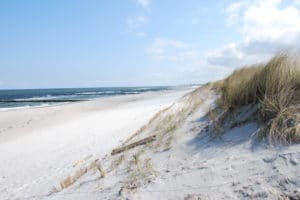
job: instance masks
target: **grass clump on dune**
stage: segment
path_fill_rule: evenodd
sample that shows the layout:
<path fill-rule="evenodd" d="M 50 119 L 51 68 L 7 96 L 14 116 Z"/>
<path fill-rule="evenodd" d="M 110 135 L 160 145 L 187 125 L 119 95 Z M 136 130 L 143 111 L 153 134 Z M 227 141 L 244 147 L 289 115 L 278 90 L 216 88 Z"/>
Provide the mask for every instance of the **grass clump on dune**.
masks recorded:
<path fill-rule="evenodd" d="M 297 130 L 297 125 L 299 122 L 299 118 L 296 112 L 299 112 L 300 96 L 300 63 L 298 55 L 282 54 L 274 56 L 268 63 L 244 67 L 236 70 L 228 77 L 220 83 L 219 81 L 216 86 L 221 92 L 220 105 L 229 111 L 245 105 L 254 104 L 259 104 L 259 120 L 263 123 L 264 127 L 261 135 L 267 138 L 272 142 L 291 143 L 300 142 L 300 134 Z"/>
<path fill-rule="evenodd" d="M 253 79 L 257 78 L 257 74 L 261 71 L 262 67 L 260 66 L 254 66 L 250 67 L 244 67 L 234 71 L 233 73 L 220 84 L 220 88 L 222 93 L 221 100 L 221 105 L 229 109 L 256 102 L 258 100 L 257 97 L 257 82 Z"/>

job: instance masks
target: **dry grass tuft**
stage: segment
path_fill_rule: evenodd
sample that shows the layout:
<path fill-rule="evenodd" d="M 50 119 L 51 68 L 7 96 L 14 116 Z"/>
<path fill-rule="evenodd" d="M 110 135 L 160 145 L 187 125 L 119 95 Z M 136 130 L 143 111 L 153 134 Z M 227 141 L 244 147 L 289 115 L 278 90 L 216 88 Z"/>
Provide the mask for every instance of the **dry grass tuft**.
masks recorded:
<path fill-rule="evenodd" d="M 246 105 L 252 103 L 254 103 L 258 101 L 257 96 L 257 89 L 258 87 L 256 79 L 258 78 L 258 74 L 262 71 L 262 66 L 258 65 L 257 66 L 247 67 L 242 68 L 235 71 L 219 85 L 220 89 L 222 93 L 221 102 L 222 106 L 226 107 L 227 108 L 233 108 L 238 107 L 242 105 Z"/>
<path fill-rule="evenodd" d="M 132 161 L 131 159 L 128 164 L 129 164 L 128 169 L 128 174 L 129 182 L 136 182 L 153 178 L 154 174 L 155 176 L 155 171 L 154 171 L 151 159 L 149 158 L 142 159 L 141 156 L 141 152 L 136 154 L 135 153 L 132 157 Z"/>
<path fill-rule="evenodd" d="M 264 125 L 262 135 L 268 138 L 270 142 L 290 143 L 299 142 L 300 135 L 295 128 L 299 121 L 299 120 L 295 114 L 296 110 L 291 108 L 296 104 L 300 104 L 300 61 L 298 55 L 291 55 L 282 53 L 273 57 L 268 63 L 251 66 L 242 68 L 235 71 L 226 79 L 213 85 L 221 91 L 221 97 L 220 102 L 221 106 L 230 111 L 245 105 L 260 103 L 259 118 Z"/>
<path fill-rule="evenodd" d="M 76 170 L 70 175 L 63 179 L 60 183 L 58 188 L 54 187 L 53 192 L 58 192 L 63 190 L 71 186 L 79 179 L 89 171 L 89 170 L 96 169 L 98 170 L 102 179 L 105 175 L 105 172 L 99 160 L 97 159 L 87 163 L 83 163 L 83 166 L 82 166 Z"/>

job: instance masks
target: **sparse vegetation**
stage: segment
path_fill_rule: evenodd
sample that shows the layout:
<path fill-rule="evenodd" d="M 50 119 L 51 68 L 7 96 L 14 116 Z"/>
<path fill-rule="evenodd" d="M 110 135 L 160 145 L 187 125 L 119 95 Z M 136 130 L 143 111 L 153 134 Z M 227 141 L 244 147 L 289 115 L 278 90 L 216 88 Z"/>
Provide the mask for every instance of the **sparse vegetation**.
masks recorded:
<path fill-rule="evenodd" d="M 141 128 L 127 139 L 123 144 L 128 144 L 129 142 L 136 141 L 140 138 L 146 137 L 149 135 L 156 135 L 156 141 L 148 144 L 147 143 L 147 147 L 154 148 L 158 151 L 164 151 L 172 148 L 173 137 L 174 133 L 177 129 L 184 121 L 189 115 L 196 111 L 203 101 L 203 98 L 201 98 L 201 88 L 198 88 L 182 97 L 180 101 L 162 110 L 155 114 L 147 124 Z M 207 87 L 206 85 L 202 87 Z"/>
<path fill-rule="evenodd" d="M 131 160 L 128 163 L 128 174 L 129 182 L 133 182 L 142 181 L 149 178 L 151 179 L 151 176 L 155 174 L 155 172 L 152 165 L 151 159 L 149 158 L 142 159 L 141 156 L 142 151 L 138 153 L 133 155 Z"/>
<path fill-rule="evenodd" d="M 259 113 L 258 117 L 263 125 L 261 134 L 264 138 L 268 138 L 271 143 L 275 142 L 286 143 L 296 143 L 300 142 L 300 134 L 296 127 L 299 122 L 299 118 L 297 115 L 297 106 L 299 109 L 300 91 L 300 63 L 298 55 L 280 54 L 272 58 L 268 63 L 245 67 L 239 69 L 235 71 L 228 77 L 225 80 L 216 82 L 213 87 L 221 91 L 221 97 L 219 102 L 222 107 L 229 112 L 244 105 L 255 104 L 259 104 Z"/>
<path fill-rule="evenodd" d="M 151 150 L 153 152 L 170 150 L 172 148 L 172 144 L 176 130 L 180 127 L 186 118 L 191 114 L 196 111 L 203 101 L 202 94 L 203 90 L 199 88 L 181 98 L 179 102 L 177 102 L 155 114 L 146 125 L 143 126 L 126 140 L 121 147 L 115 149 L 122 149 L 121 155 L 113 154 L 109 169 L 105 172 L 115 172 L 119 169 L 124 176 L 125 184 L 121 190 L 121 194 L 128 190 L 133 184 L 135 189 L 139 184 L 148 183 L 157 175 L 151 159 L 151 154 L 146 154 L 147 150 Z M 134 146 L 137 148 L 128 148 L 128 147 L 150 137 L 148 136 L 157 138 L 151 142 L 146 142 L 141 145 Z"/>

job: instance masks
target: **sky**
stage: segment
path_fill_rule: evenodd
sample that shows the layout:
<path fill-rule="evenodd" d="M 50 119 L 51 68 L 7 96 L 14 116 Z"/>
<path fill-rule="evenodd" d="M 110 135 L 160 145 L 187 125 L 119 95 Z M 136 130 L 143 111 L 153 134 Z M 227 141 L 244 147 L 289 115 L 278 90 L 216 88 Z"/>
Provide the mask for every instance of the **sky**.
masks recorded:
<path fill-rule="evenodd" d="M 213 1 L 199 0 L 62 0 L 1 0 L 0 5 L 0 89 L 35 88 L 99 87 L 120 86 L 141 86 L 195 84 L 222 79 L 238 67 L 265 61 L 278 52 L 292 49 L 297 51 L 300 46 L 300 0 L 219 0 Z"/>

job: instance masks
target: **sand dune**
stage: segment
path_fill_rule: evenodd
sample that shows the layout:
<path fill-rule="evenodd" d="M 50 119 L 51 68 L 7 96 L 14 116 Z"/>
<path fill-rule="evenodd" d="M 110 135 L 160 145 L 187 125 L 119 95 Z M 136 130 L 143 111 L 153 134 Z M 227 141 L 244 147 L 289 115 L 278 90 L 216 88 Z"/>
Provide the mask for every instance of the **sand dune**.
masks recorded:
<path fill-rule="evenodd" d="M 245 106 L 234 113 L 235 119 L 228 118 L 222 135 L 213 135 L 214 122 L 208 114 L 211 109 L 215 107 L 218 94 L 207 85 L 193 90 L 158 92 L 109 98 L 90 102 L 77 103 L 51 107 L 5 112 L 1 113 L 2 132 L 0 147 L 0 199 L 36 199 L 59 200 L 108 199 L 189 199 L 300 199 L 299 145 L 271 147 L 262 141 L 256 141 L 256 135 L 259 129 L 258 121 L 251 118 L 257 108 L 255 105 Z M 148 143 L 125 150 L 111 156 L 112 149 L 137 142 L 154 135 L 155 139 Z M 22 126 L 11 126 L 15 124 L 23 124 L 28 120 L 32 121 Z"/>

